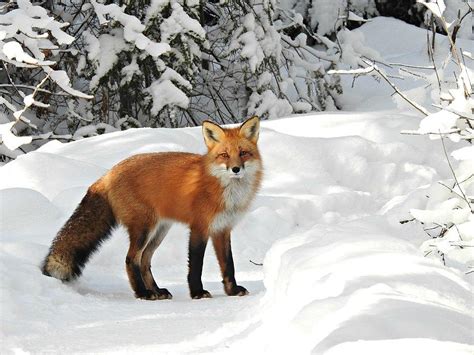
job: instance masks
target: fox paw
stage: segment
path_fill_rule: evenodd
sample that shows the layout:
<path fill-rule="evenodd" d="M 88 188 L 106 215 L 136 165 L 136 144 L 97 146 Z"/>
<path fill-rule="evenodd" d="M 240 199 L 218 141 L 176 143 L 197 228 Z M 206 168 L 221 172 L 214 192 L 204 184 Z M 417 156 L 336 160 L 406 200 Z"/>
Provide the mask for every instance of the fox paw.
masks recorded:
<path fill-rule="evenodd" d="M 172 294 L 165 288 L 160 288 L 157 290 L 153 291 L 158 297 L 157 299 L 161 300 L 164 299 L 172 299 Z"/>
<path fill-rule="evenodd" d="M 197 291 L 191 291 L 191 295 L 192 299 L 210 298 L 212 298 L 212 295 L 206 290 L 201 290 Z"/>
<path fill-rule="evenodd" d="M 161 288 L 160 289 L 154 290 L 147 290 L 145 291 L 141 294 L 137 294 L 136 297 L 140 299 L 149 300 L 155 300 L 172 299 L 172 295 L 167 289 Z"/>
<path fill-rule="evenodd" d="M 238 285 L 235 285 L 230 288 L 231 289 L 226 289 L 226 291 L 227 295 L 232 296 L 244 296 L 249 294 L 249 293 L 247 289 L 243 287 Z"/>

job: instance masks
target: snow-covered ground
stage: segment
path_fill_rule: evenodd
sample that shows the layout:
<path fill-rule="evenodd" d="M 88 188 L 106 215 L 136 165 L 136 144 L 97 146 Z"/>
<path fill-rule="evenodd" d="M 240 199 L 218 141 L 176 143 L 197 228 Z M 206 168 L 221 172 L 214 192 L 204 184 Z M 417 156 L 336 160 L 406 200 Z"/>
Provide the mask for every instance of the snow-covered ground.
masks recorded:
<path fill-rule="evenodd" d="M 190 300 L 187 288 L 187 229 L 183 226 L 174 226 L 158 250 L 152 264 L 158 283 L 170 290 L 174 298 L 168 301 L 144 301 L 135 299 L 128 284 L 124 262 L 128 244 L 125 231 L 120 227 L 87 265 L 81 278 L 71 285 L 41 275 L 39 267 L 55 234 L 74 209 L 89 185 L 120 160 L 133 154 L 155 151 L 205 151 L 200 129 L 137 129 L 108 134 L 67 144 L 52 142 L 0 168 L 0 277 L 1 353 L 215 353 L 321 354 L 398 354 L 402 353 L 471 354 L 474 350 L 472 277 L 455 268 L 443 266 L 439 260 L 425 258 L 418 248 L 428 236 L 414 223 L 400 224 L 411 208 L 423 208 L 427 203 L 423 187 L 451 176 L 440 142 L 421 137 L 400 135 L 400 131 L 416 129 L 421 118 L 415 113 L 391 102 L 389 89 L 369 78 L 358 79 L 354 89 L 349 89 L 351 78 L 347 78 L 346 104 L 352 111 L 312 114 L 262 123 L 260 145 L 265 167 L 264 184 L 248 214 L 234 230 L 233 245 L 238 281 L 250 291 L 249 297 L 224 297 L 217 264 L 211 247 L 206 255 L 203 279 L 206 288 L 215 296 L 211 299 Z M 422 49 L 427 37 L 420 30 L 391 19 L 377 19 L 360 29 L 368 43 L 392 61 L 395 56 L 425 65 Z M 396 30 L 400 35 L 391 37 L 391 46 L 381 32 Z M 415 90 L 424 83 L 413 82 L 405 84 Z"/>

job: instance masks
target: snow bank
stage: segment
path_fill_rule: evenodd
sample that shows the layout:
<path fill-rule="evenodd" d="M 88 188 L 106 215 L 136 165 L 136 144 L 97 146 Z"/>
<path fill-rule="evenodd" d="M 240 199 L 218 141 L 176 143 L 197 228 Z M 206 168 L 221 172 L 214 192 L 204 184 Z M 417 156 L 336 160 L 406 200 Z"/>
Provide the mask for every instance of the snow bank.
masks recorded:
<path fill-rule="evenodd" d="M 432 112 L 439 111 L 432 108 L 433 98 L 439 96 L 437 76 L 432 69 L 427 70 L 422 67 L 429 67 L 433 65 L 428 55 L 427 44 L 427 30 L 405 24 L 403 21 L 392 18 L 377 17 L 370 20 L 361 27 L 353 31 L 352 37 L 363 38 L 363 44 L 381 55 L 383 63 L 392 64 L 392 68 L 381 66 L 386 73 L 391 75 L 390 79 L 398 88 L 419 104 L 427 108 Z M 361 76 L 352 84 L 352 76 L 347 75 L 342 77 L 344 94 L 341 99 L 346 110 L 367 111 L 392 109 L 405 110 L 413 110 L 399 95 L 393 95 L 393 89 L 384 81 L 377 83 L 371 76 Z M 455 63 L 446 60 L 450 46 L 447 36 L 435 35 L 435 49 L 434 57 L 437 68 L 443 68 L 445 73 L 442 79 L 457 82 L 454 73 L 458 71 Z M 457 37 L 456 44 L 460 49 L 472 48 L 472 40 Z M 472 73 L 474 65 L 471 61 L 466 61 L 466 65 Z M 399 64 L 415 66 L 412 68 L 404 68 Z M 408 70 L 413 73 L 410 77 L 404 70 Z M 432 85 L 427 88 L 427 82 Z M 387 100 L 391 95 L 393 100 Z M 348 45 L 353 45 L 353 40 Z"/>
<path fill-rule="evenodd" d="M 412 353 L 414 344 L 410 339 L 419 341 L 418 347 L 422 347 L 432 339 L 446 351 L 444 342 L 451 342 L 448 352 L 459 353 L 473 351 L 468 347 L 459 344 L 472 344 L 472 289 L 461 275 L 419 255 L 419 251 L 413 244 L 394 237 L 397 233 L 377 225 L 381 223 L 374 217 L 336 227 L 317 225 L 307 232 L 279 241 L 270 249 L 265 260 L 265 284 L 267 291 L 263 301 L 264 309 L 261 326 L 243 343 L 266 353 L 283 353 L 292 352 L 300 354 L 314 353 L 321 354 L 331 349 L 330 353 L 338 353 L 343 349 L 352 353 L 359 351 L 376 354 L 378 349 L 394 345 L 397 350 Z"/>
<path fill-rule="evenodd" d="M 413 117 L 393 113 L 355 114 L 334 113 L 303 116 L 263 123 L 260 143 L 266 171 L 264 185 L 249 213 L 235 229 L 233 241 L 238 280 L 250 290 L 251 296 L 240 298 L 224 297 L 217 264 L 211 250 L 206 255 L 203 282 L 216 298 L 202 301 L 189 300 L 186 282 L 186 227 L 174 226 L 152 262 L 158 281 L 175 295 L 173 301 L 147 302 L 135 300 L 128 284 L 124 268 L 127 240 L 125 231 L 120 227 L 86 267 L 82 278 L 70 286 L 42 276 L 39 267 L 55 233 L 79 201 L 88 185 L 114 164 L 127 156 L 141 152 L 174 150 L 204 152 L 200 129 L 137 129 L 98 136 L 67 144 L 53 142 L 0 168 L 0 194 L 2 213 L 0 252 L 0 281 L 4 288 L 1 294 L 2 352 L 25 351 L 36 353 L 119 352 L 140 353 L 233 352 L 242 349 L 272 353 L 290 350 L 300 353 L 340 352 L 355 349 L 369 353 L 385 346 L 406 350 L 415 344 L 457 353 L 469 352 L 472 339 L 471 288 L 459 271 L 442 266 L 439 261 L 424 258 L 418 247 L 426 237 L 413 225 L 398 224 L 410 207 L 421 207 L 425 197 L 411 191 L 441 178 L 435 171 L 448 175 L 441 151 L 434 149 L 436 142 L 398 136 L 401 129 L 417 125 Z M 264 263 L 264 271 L 247 260 Z"/>

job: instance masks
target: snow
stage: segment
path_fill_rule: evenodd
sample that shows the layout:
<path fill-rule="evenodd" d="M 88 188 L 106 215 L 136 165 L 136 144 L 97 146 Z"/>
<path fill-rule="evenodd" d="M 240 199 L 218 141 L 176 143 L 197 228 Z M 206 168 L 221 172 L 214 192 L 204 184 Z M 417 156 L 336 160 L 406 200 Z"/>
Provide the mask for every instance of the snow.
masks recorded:
<path fill-rule="evenodd" d="M 30 64 L 47 65 L 51 65 L 55 63 L 51 61 L 39 61 L 24 52 L 21 46 L 18 42 L 14 41 L 10 41 L 2 45 L 2 51 L 6 58 L 12 60 L 10 59 L 15 59 L 19 62 L 22 62 Z"/>
<path fill-rule="evenodd" d="M 4 123 L 0 124 L 0 134 L 1 140 L 6 147 L 8 149 L 12 151 L 16 149 L 23 144 L 27 144 L 31 142 L 31 137 L 19 137 L 15 135 L 11 132 L 12 127 L 17 123 L 15 122 L 10 122 L 8 123 Z"/>
<path fill-rule="evenodd" d="M 412 190 L 441 178 L 431 168 L 443 166 L 443 156 L 435 147 L 439 142 L 399 136 L 399 129 L 417 125 L 414 116 L 393 113 L 382 118 L 376 113 L 313 114 L 263 123 L 260 145 L 266 169 L 264 185 L 249 213 L 235 230 L 233 244 L 238 279 L 252 294 L 242 298 L 224 297 L 221 287 L 217 264 L 210 249 L 205 260 L 204 283 L 216 298 L 194 302 L 187 296 L 186 275 L 186 230 L 184 226 L 174 227 L 152 261 L 160 283 L 175 295 L 172 301 L 145 302 L 134 299 L 128 285 L 124 265 L 127 243 L 125 230 L 119 228 L 87 266 L 82 278 L 70 285 L 41 276 L 39 266 L 55 233 L 77 204 L 89 184 L 124 157 L 141 152 L 174 150 L 204 152 L 200 128 L 170 129 L 136 129 L 104 135 L 67 144 L 51 143 L 0 168 L 2 212 L 1 263 L 1 283 L 7 286 L 1 294 L 3 350 L 19 349 L 31 352 L 172 352 L 233 352 L 241 349 L 274 353 L 291 348 L 297 353 L 341 351 L 349 346 L 376 351 L 384 344 L 407 350 L 416 342 L 434 347 L 436 343 L 451 353 L 461 353 L 472 350 L 471 322 L 472 290 L 462 273 L 445 267 L 435 260 L 424 258 L 417 246 L 426 237 L 413 226 L 401 225 L 397 222 L 410 206 L 418 206 L 425 197 L 411 194 Z M 387 202 L 404 195 L 404 201 L 381 213 Z M 264 269 L 249 263 L 248 259 L 264 263 Z"/>
<path fill-rule="evenodd" d="M 287 115 L 291 113 L 293 109 L 287 100 L 281 99 L 276 96 L 272 90 L 266 90 L 260 94 L 257 92 L 253 92 L 249 99 L 249 111 L 256 115 L 260 116 L 264 113 L 268 113 L 269 117 L 272 118 L 279 117 Z"/>
<path fill-rule="evenodd" d="M 341 43 L 342 53 L 341 59 L 344 63 L 356 68 L 361 64 L 360 59 L 358 59 L 361 55 L 374 60 L 382 60 L 378 52 L 364 45 L 365 39 L 364 35 L 362 31 L 350 31 L 346 29 L 342 29 L 337 35 L 340 42 Z"/>
<path fill-rule="evenodd" d="M 47 29 L 55 37 L 59 44 L 71 44 L 75 39 L 60 29 L 70 24 L 66 23 L 60 23 L 49 17 L 46 10 L 40 6 L 33 6 L 29 0 L 17 0 L 18 8 L 1 15 L 2 29 L 5 29 L 7 33 L 6 38 L 14 37 L 17 32 L 21 32 L 32 38 L 48 38 L 48 34 L 46 33 L 39 34 L 35 29 L 42 28 Z"/>
<path fill-rule="evenodd" d="M 249 63 L 251 71 L 255 72 L 265 57 L 264 51 L 261 46 L 257 37 L 256 25 L 254 16 L 252 13 L 248 13 L 243 20 L 243 25 L 247 31 L 239 36 L 238 40 L 242 46 L 241 52 L 241 56 L 249 59 Z M 238 46 L 236 43 L 234 46 Z"/>
<path fill-rule="evenodd" d="M 62 28 L 69 25 L 68 23 L 61 23 L 48 16 L 47 11 L 40 6 L 33 6 L 29 0 L 21 0 L 17 2 L 18 8 L 12 10 L 0 15 L 0 59 L 20 67 L 35 65 L 49 66 L 56 63 L 52 61 L 45 61 L 45 55 L 41 49 L 56 49 L 59 48 L 48 39 L 54 37 L 58 44 L 71 44 L 75 39 L 63 31 Z M 39 33 L 37 29 L 43 29 L 48 32 Z M 22 47 L 21 43 L 26 47 L 26 52 Z M 29 53 L 33 54 L 33 58 Z"/>
<path fill-rule="evenodd" d="M 347 0 L 312 0 L 312 5 L 308 12 L 311 17 L 311 27 L 313 28 L 317 27 L 317 33 L 321 35 L 325 34 L 330 33 L 335 29 L 338 18 L 345 15 L 345 10 L 347 6 Z"/>
<path fill-rule="evenodd" d="M 256 71 L 258 65 L 263 61 L 264 57 L 264 53 L 262 49 L 259 45 L 255 32 L 249 31 L 240 36 L 238 40 L 242 43 L 242 47 L 241 54 L 243 58 L 249 58 L 250 67 L 253 73 Z"/>
<path fill-rule="evenodd" d="M 441 110 L 424 118 L 420 123 L 420 127 L 416 132 L 423 134 L 431 133 L 435 134 L 448 132 L 456 126 L 456 122 L 459 116 L 451 112 L 445 110 Z"/>
<path fill-rule="evenodd" d="M 66 92 L 74 96 L 87 99 L 91 99 L 95 96 L 91 95 L 85 94 L 75 89 L 70 86 L 70 80 L 66 72 L 62 70 L 53 70 L 48 67 L 44 67 L 44 70 L 55 83 L 62 89 Z"/>
<path fill-rule="evenodd" d="M 451 154 L 456 160 L 473 160 L 474 158 L 474 147 L 472 146 L 468 146 L 455 151 Z"/>
<path fill-rule="evenodd" d="M 130 82 L 135 74 L 139 74 L 140 73 L 140 69 L 138 64 L 137 63 L 137 57 L 133 55 L 131 63 L 127 65 L 121 69 L 122 78 L 120 84 L 123 85 Z"/>
<path fill-rule="evenodd" d="M 167 105 L 178 106 L 186 109 L 189 104 L 189 99 L 184 92 L 174 85 L 172 81 L 168 79 L 164 80 L 160 78 L 160 80 L 154 82 L 148 89 L 153 99 L 153 104 L 151 110 L 152 115 L 156 115 Z"/>
<path fill-rule="evenodd" d="M 187 34 L 189 33 L 204 39 L 206 38 L 206 34 L 200 23 L 196 20 L 192 18 L 187 14 L 179 3 L 173 2 L 171 6 L 173 11 L 169 17 L 164 20 L 160 27 L 160 32 L 162 36 L 164 42 L 169 42 L 178 34 Z M 195 6 L 195 5 L 187 3 L 188 6 Z"/>
<path fill-rule="evenodd" d="M 127 48 L 128 46 L 122 38 L 124 30 L 119 29 L 111 31 L 111 34 L 101 34 L 98 39 L 87 31 L 85 31 L 83 36 L 87 44 L 88 59 L 98 64 L 97 65 L 96 73 L 92 78 L 89 85 L 91 89 L 94 89 L 98 84 L 101 78 L 109 72 L 118 61 L 118 54 L 123 50 Z"/>
<path fill-rule="evenodd" d="M 164 53 L 170 50 L 170 46 L 166 43 L 158 43 L 151 40 L 142 33 L 145 29 L 145 26 L 134 16 L 126 14 L 118 5 L 114 4 L 104 5 L 92 0 L 91 2 L 98 17 L 100 23 L 103 24 L 107 23 L 106 16 L 109 16 L 123 25 L 123 38 L 128 42 L 134 43 L 137 48 L 144 50 L 153 57 L 157 58 Z"/>
<path fill-rule="evenodd" d="M 360 78 L 352 91 L 350 78 L 343 78 L 346 88 L 345 105 L 355 111 L 311 113 L 262 123 L 259 144 L 265 167 L 264 184 L 248 213 L 233 231 L 233 250 L 237 280 L 250 291 L 249 297 L 224 297 L 218 266 L 210 245 L 204 262 L 203 283 L 215 298 L 191 301 L 187 288 L 187 230 L 185 226 L 174 226 L 151 262 L 158 282 L 175 296 L 169 301 L 143 301 L 135 299 L 128 284 L 124 262 L 128 244 L 126 231 L 119 227 L 87 265 L 81 278 L 70 285 L 42 275 L 39 268 L 55 234 L 77 205 L 89 185 L 122 159 L 135 154 L 156 151 L 186 151 L 204 153 L 205 149 L 200 128 L 164 129 L 141 128 L 101 135 L 66 144 L 53 141 L 30 153 L 21 156 L 0 168 L 0 328 L 2 353 L 156 353 L 345 354 L 397 354 L 401 353 L 470 354 L 474 351 L 472 277 L 459 262 L 469 254 L 455 245 L 459 240 L 449 234 L 438 241 L 447 254 L 446 267 L 437 257 L 424 257 L 425 243 L 433 243 L 418 224 L 398 222 L 410 218 L 409 210 L 436 210 L 425 197 L 428 193 L 438 199 L 447 190 L 435 182 L 453 177 L 439 141 L 417 136 L 400 135 L 401 130 L 417 130 L 420 122 L 419 114 L 408 109 L 396 109 L 383 83 L 377 84 L 370 78 Z M 422 52 L 407 53 L 412 43 L 426 43 L 426 34 L 392 19 L 376 19 L 360 28 L 366 41 L 386 59 L 407 59 L 422 65 Z M 472 217 L 460 225 L 460 234 L 472 244 Z M 399 32 L 388 41 L 375 38 L 388 28 Z M 463 148 L 453 155 L 468 164 L 469 149 Z M 399 42 L 409 41 L 402 52 L 384 52 L 382 47 L 404 48 Z M 448 200 L 453 212 L 450 218 L 459 218 L 456 203 Z M 169 93 L 161 87 L 158 91 L 160 101 Z M 406 83 L 413 88 L 425 83 Z M 248 261 L 263 262 L 263 268 Z M 466 175 L 473 166 L 464 165 Z M 454 145 L 446 140 L 448 151 Z"/>
<path fill-rule="evenodd" d="M 424 223 L 435 223 L 446 224 L 450 222 L 455 224 L 459 224 L 469 218 L 470 211 L 466 209 L 462 209 L 458 208 L 459 204 L 463 205 L 462 201 L 458 199 L 453 198 L 443 202 L 434 210 L 422 210 L 412 209 L 410 212 L 413 216 Z M 446 214 L 446 210 L 450 210 L 452 212 L 450 214 Z"/>

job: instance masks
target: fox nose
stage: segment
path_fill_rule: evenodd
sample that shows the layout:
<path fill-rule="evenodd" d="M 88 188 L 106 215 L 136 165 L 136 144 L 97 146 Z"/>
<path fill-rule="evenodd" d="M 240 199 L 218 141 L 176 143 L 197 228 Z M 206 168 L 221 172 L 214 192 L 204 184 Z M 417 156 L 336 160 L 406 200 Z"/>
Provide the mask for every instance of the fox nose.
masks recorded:
<path fill-rule="evenodd" d="M 232 168 L 232 172 L 236 174 L 240 172 L 240 167 L 236 166 Z"/>

